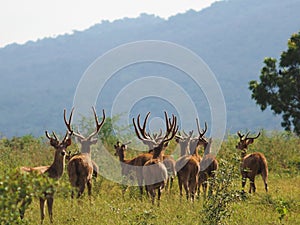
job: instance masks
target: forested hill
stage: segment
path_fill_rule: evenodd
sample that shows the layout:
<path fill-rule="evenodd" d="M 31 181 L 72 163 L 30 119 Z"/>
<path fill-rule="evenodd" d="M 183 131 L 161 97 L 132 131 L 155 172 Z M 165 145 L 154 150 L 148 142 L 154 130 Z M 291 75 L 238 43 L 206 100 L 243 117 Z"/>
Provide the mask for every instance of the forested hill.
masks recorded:
<path fill-rule="evenodd" d="M 41 136 L 45 129 L 63 132 L 64 126 L 62 117 L 64 108 L 71 108 L 76 87 L 83 73 L 94 60 L 109 50 L 125 43 L 141 40 L 161 40 L 173 42 L 190 49 L 195 52 L 207 63 L 218 79 L 225 97 L 227 110 L 227 128 L 234 132 L 239 129 L 280 129 L 280 119 L 273 116 L 271 112 L 261 112 L 259 108 L 251 98 L 251 94 L 248 88 L 248 82 L 253 79 L 258 79 L 264 57 L 269 56 L 279 58 L 281 52 L 287 48 L 287 41 L 293 33 L 300 31 L 300 0 L 294 0 L 229 0 L 215 3 L 210 7 L 198 12 L 191 11 L 171 17 L 167 20 L 152 15 L 142 14 L 137 18 L 126 18 L 112 22 L 102 21 L 86 30 L 51 38 L 42 39 L 35 42 L 30 41 L 23 45 L 13 44 L 0 49 L 0 70 L 1 80 L 0 87 L 1 91 L 0 102 L 0 132 L 6 136 L 30 134 Z M 107 106 L 121 85 L 126 85 L 126 81 L 120 80 L 119 84 L 109 86 L 111 95 L 99 102 L 100 108 Z M 204 112 L 202 122 L 210 113 Z M 189 89 L 188 83 L 184 88 Z"/>

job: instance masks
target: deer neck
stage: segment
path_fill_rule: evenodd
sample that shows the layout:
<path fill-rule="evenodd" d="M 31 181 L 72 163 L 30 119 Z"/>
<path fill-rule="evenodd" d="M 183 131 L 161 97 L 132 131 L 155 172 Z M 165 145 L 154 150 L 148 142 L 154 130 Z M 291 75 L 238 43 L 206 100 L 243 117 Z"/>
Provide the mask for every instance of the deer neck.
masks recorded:
<path fill-rule="evenodd" d="M 123 152 L 119 154 L 119 161 L 121 162 L 125 162 L 125 156 L 124 152 Z"/>
<path fill-rule="evenodd" d="M 163 158 L 164 152 L 163 154 L 164 150 L 160 147 L 157 147 L 153 149 L 153 159 L 160 159 L 162 162 Z"/>
<path fill-rule="evenodd" d="M 81 148 L 81 153 L 86 154 L 90 156 L 91 156 L 91 145 L 88 143 L 82 143 Z"/>
<path fill-rule="evenodd" d="M 210 154 L 210 146 L 208 146 L 208 143 L 206 143 L 203 145 L 204 149 L 204 155 L 206 155 Z"/>
<path fill-rule="evenodd" d="M 49 177 L 53 178 L 58 179 L 62 176 L 64 170 L 65 164 L 65 159 L 66 155 L 62 156 L 61 153 L 56 153 L 54 159 L 53 163 L 52 164 L 45 173 L 47 173 Z"/>
<path fill-rule="evenodd" d="M 188 155 L 190 154 L 190 141 L 186 141 L 182 143 L 181 144 L 181 156 Z"/>
<path fill-rule="evenodd" d="M 246 156 L 247 152 L 247 148 L 245 148 L 241 150 L 241 159 L 242 159 Z"/>

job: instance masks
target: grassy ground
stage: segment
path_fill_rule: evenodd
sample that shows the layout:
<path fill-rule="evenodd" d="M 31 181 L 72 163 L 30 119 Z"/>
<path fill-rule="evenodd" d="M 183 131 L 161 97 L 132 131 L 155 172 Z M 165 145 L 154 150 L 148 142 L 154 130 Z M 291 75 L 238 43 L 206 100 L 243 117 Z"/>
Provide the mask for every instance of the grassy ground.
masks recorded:
<path fill-rule="evenodd" d="M 102 177 L 98 177 L 93 186 L 93 194 L 91 203 L 85 194 L 80 200 L 70 198 L 69 191 L 56 193 L 54 205 L 54 224 L 80 224 L 84 225 L 95 224 L 201 224 L 204 217 L 203 208 L 204 201 L 202 196 L 193 203 L 189 202 L 184 199 L 180 200 L 177 178 L 171 191 L 163 191 L 160 206 L 152 206 L 149 199 L 145 197 L 140 201 L 137 187 L 129 188 L 122 199 L 121 186 Z M 300 156 L 299 150 L 300 142 L 299 138 L 285 133 L 276 133 L 268 134 L 263 133 L 259 139 L 254 143 L 249 152 L 258 151 L 265 153 L 269 163 L 269 193 L 265 192 L 262 180 L 259 175 L 256 180 L 257 193 L 244 196 L 242 200 L 233 202 L 228 205 L 228 212 L 231 216 L 224 220 L 222 224 L 289 224 L 293 225 L 300 224 Z M 5 176 L 11 169 L 23 165 L 46 165 L 52 162 L 53 150 L 41 140 L 28 136 L 20 138 L 8 140 L 4 138 L 0 141 L 0 175 Z M 217 156 L 218 160 L 223 159 L 230 161 L 233 153 L 237 151 L 235 147 L 237 140 L 237 136 L 230 136 L 223 144 L 222 149 Z M 24 223 L 32 224 L 40 224 L 40 219 L 38 199 L 35 199 L 26 211 Z M 234 179 L 234 188 L 240 191 L 241 179 Z M 69 184 L 66 172 L 61 180 L 61 184 Z M 44 224 L 49 224 L 48 214 L 46 216 Z M 247 181 L 246 191 L 249 187 L 249 181 Z M 2 193 L 0 189 L 0 198 Z"/>
<path fill-rule="evenodd" d="M 185 200 L 180 200 L 178 190 L 177 179 L 172 191 L 163 193 L 160 206 L 153 206 L 146 197 L 141 202 L 138 197 L 138 189 L 133 187 L 132 190 L 127 190 L 123 200 L 120 186 L 106 181 L 102 182 L 102 187 L 98 186 L 96 181 L 93 190 L 93 196 L 91 203 L 85 195 L 81 200 L 72 200 L 68 198 L 59 197 L 55 199 L 54 210 L 55 224 L 78 224 L 82 225 L 97 224 L 201 224 L 202 211 L 203 205 L 203 199 L 201 198 L 192 203 Z M 260 179 L 257 182 L 257 192 L 241 202 L 234 203 L 232 206 L 233 210 L 229 224 L 272 224 L 292 224 L 290 225 L 300 224 L 300 176 L 287 178 L 276 176 L 271 176 L 269 180 L 270 191 L 265 194 L 263 183 Z M 37 199 L 30 206 L 26 213 L 26 217 L 30 224 L 39 224 L 39 207 Z M 280 208 L 286 208 L 286 214 L 280 223 Z M 45 224 L 50 223 L 46 217 Z"/>

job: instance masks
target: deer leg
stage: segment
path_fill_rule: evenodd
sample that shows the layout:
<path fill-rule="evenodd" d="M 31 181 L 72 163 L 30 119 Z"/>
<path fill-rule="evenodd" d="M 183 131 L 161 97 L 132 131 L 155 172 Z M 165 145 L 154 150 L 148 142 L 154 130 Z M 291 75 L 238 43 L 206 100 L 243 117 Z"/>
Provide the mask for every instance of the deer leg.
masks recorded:
<path fill-rule="evenodd" d="M 160 205 L 161 193 L 161 192 L 162 191 L 160 187 L 158 190 L 158 207 Z"/>
<path fill-rule="evenodd" d="M 173 185 L 174 177 L 172 175 L 170 178 L 170 187 L 169 188 L 171 192 L 171 190 Z"/>
<path fill-rule="evenodd" d="M 242 178 L 242 192 L 244 192 L 244 190 L 246 183 L 246 178 L 244 175 Z"/>
<path fill-rule="evenodd" d="M 199 200 L 200 196 L 200 191 L 201 181 L 199 181 L 199 183 L 197 185 L 197 197 Z"/>
<path fill-rule="evenodd" d="M 195 180 L 191 180 L 189 183 L 189 189 L 191 196 L 191 201 L 194 202 L 194 198 L 197 186 L 198 186 L 197 178 L 197 176 Z"/>
<path fill-rule="evenodd" d="M 50 223 L 53 223 L 53 215 L 52 211 L 54 198 L 52 197 L 54 196 L 51 196 L 47 198 L 47 202 L 48 214 L 50 219 Z"/>
<path fill-rule="evenodd" d="M 189 194 L 188 181 L 184 181 L 183 185 L 186 193 L 186 198 L 188 201 L 189 197 Z"/>
<path fill-rule="evenodd" d="M 168 176 L 166 183 L 166 188 L 165 186 L 166 190 L 169 190 L 170 177 Z"/>
<path fill-rule="evenodd" d="M 202 184 L 203 192 L 204 196 L 204 200 L 206 198 L 207 190 L 207 181 L 204 181 Z"/>
<path fill-rule="evenodd" d="M 27 207 L 32 201 L 32 199 L 27 200 L 29 201 L 24 200 L 22 201 L 19 211 L 21 220 L 22 219 L 24 219 L 25 211 Z"/>
<path fill-rule="evenodd" d="M 267 181 L 267 177 L 266 173 L 262 172 L 262 177 L 264 184 L 266 192 L 268 192 L 268 186 Z"/>
<path fill-rule="evenodd" d="M 41 219 L 41 223 L 42 225 L 44 220 L 45 214 L 45 199 L 43 198 L 38 199 L 40 200 L 40 213 Z"/>
<path fill-rule="evenodd" d="M 182 199 L 182 181 L 179 175 L 178 177 L 178 183 L 180 194 L 180 199 Z"/>
<path fill-rule="evenodd" d="M 155 189 L 151 188 L 151 190 L 149 192 L 151 196 L 152 200 L 151 201 L 153 206 L 154 204 L 156 194 Z"/>
<path fill-rule="evenodd" d="M 88 194 L 90 196 L 91 196 L 92 186 L 92 181 L 90 178 L 87 182 Z"/>
<path fill-rule="evenodd" d="M 250 178 L 250 187 L 249 192 L 250 194 L 252 189 L 254 194 L 256 190 L 255 183 L 255 178 Z"/>
<path fill-rule="evenodd" d="M 85 187 L 85 183 L 82 183 L 79 187 L 79 189 L 77 197 L 78 198 L 83 194 Z"/>
<path fill-rule="evenodd" d="M 143 180 L 142 176 L 141 172 L 142 174 L 141 168 L 138 168 L 138 171 L 136 172 L 137 174 L 136 173 L 137 177 L 137 180 L 140 192 L 140 198 L 142 201 L 143 191 Z"/>

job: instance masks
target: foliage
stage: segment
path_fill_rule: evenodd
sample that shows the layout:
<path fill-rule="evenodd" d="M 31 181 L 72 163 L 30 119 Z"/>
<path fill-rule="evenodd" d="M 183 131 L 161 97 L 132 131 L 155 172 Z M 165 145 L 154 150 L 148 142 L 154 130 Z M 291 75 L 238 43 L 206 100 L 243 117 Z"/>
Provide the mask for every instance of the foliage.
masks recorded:
<path fill-rule="evenodd" d="M 17 170 L 13 170 L 6 175 L 0 177 L 0 215 L 0 224 L 7 224 L 26 223 L 26 220 L 20 221 L 20 213 L 25 211 L 33 200 L 33 198 L 40 197 L 44 197 L 44 195 L 51 194 L 55 191 L 57 184 L 54 180 L 45 176 L 38 175 L 37 173 L 22 173 Z"/>
<path fill-rule="evenodd" d="M 210 188 L 209 194 L 203 203 L 202 218 L 202 223 L 212 225 L 227 224 L 231 224 L 229 220 L 232 213 L 232 209 L 231 205 L 241 199 L 241 193 L 237 185 L 234 181 L 239 178 L 239 169 L 240 157 L 236 154 L 232 154 L 232 158 L 231 162 L 221 159 L 219 163 L 219 169 L 216 171 L 214 179 L 209 179 L 208 181 Z"/>
<path fill-rule="evenodd" d="M 249 88 L 252 92 L 252 97 L 263 111 L 270 105 L 272 111 L 276 114 L 282 115 L 283 122 L 280 124 L 288 131 L 294 130 L 293 131 L 300 135 L 300 31 L 292 35 L 288 42 L 288 50 L 282 52 L 279 64 L 279 71 L 277 68 L 277 60 L 274 58 L 265 58 L 264 61 L 265 66 L 261 69 L 260 82 L 253 80 L 249 82 Z"/>

